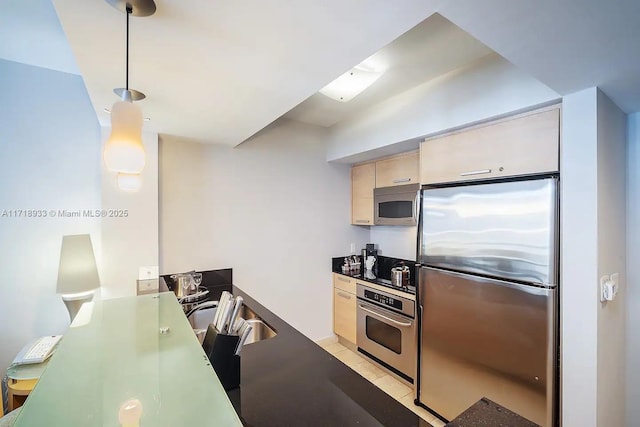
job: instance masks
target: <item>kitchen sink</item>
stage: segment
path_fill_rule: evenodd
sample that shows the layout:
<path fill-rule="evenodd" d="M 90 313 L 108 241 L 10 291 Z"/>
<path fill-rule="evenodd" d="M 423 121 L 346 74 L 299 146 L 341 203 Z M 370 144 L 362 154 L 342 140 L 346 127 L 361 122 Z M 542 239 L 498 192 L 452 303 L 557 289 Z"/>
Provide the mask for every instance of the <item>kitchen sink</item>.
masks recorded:
<path fill-rule="evenodd" d="M 241 310 L 239 316 L 247 321 L 252 327 L 251 332 L 247 338 L 244 345 L 253 343 L 275 337 L 278 333 L 261 319 L 250 307 L 243 305 Z"/>
<path fill-rule="evenodd" d="M 243 305 L 238 316 L 246 320 L 255 319 L 259 319 L 261 320 L 253 310 L 249 307 L 245 305 Z"/>
<path fill-rule="evenodd" d="M 260 318 L 250 307 L 243 305 L 239 313 L 239 317 L 245 319 L 248 324 L 252 326 L 252 329 L 244 344 L 245 345 L 275 337 L 278 333 Z M 200 343 L 202 345 L 207 329 L 205 328 L 198 329 L 194 329 Z"/>
<path fill-rule="evenodd" d="M 260 319 L 258 318 L 254 318 L 252 319 L 247 319 L 247 322 L 252 326 L 252 330 L 244 344 L 245 345 L 257 342 L 263 340 L 275 337 L 277 334 L 275 330 L 274 330 Z"/>

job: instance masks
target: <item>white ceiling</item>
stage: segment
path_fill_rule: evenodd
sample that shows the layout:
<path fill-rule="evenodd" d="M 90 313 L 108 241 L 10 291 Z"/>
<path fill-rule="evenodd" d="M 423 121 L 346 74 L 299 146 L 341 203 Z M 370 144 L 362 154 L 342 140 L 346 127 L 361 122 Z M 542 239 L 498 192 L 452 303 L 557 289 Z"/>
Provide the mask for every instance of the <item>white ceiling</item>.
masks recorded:
<path fill-rule="evenodd" d="M 387 70 L 374 84 L 352 100 L 345 103 L 333 100 L 317 92 L 283 116 L 287 118 L 320 126 L 329 127 L 342 120 L 390 97 L 453 70 L 464 66 L 493 52 L 490 49 L 438 14 L 434 14 L 368 58 L 367 62 Z"/>
<path fill-rule="evenodd" d="M 156 0 L 157 12 L 149 17 L 131 19 L 131 38 L 130 86 L 146 94 L 148 98 L 140 103 L 145 115 L 152 119 L 147 126 L 161 133 L 178 135 L 206 142 L 235 146 L 259 131 L 318 90 L 340 73 L 365 58 L 433 13 L 421 0 L 388 1 L 384 0 L 316 0 L 220 1 L 202 0 L 180 1 Z M 54 0 L 54 5 L 78 63 L 91 99 L 101 121 L 106 124 L 109 118 L 102 110 L 117 100 L 111 89 L 124 86 L 124 60 L 125 16 L 103 0 Z"/>
<path fill-rule="evenodd" d="M 622 109 L 628 113 L 640 111 L 640 1 L 636 0 L 469 0 L 455 0 L 444 2 L 439 12 L 514 64 L 563 96 L 585 88 L 598 86 Z"/>
<path fill-rule="evenodd" d="M 283 115 L 298 120 L 328 126 L 351 114 L 485 54 L 487 46 L 562 95 L 598 85 L 626 112 L 640 111 L 640 25 L 640 0 L 482 0 L 350 0 L 308 0 L 186 1 L 156 0 L 157 13 L 149 18 L 131 18 L 131 57 L 130 86 L 148 95 L 139 105 L 151 120 L 144 126 L 162 134 L 178 135 L 205 142 L 236 146 Z M 124 34 L 125 16 L 102 0 L 53 0 L 55 11 L 50 0 L 4 0 L 0 2 L 0 58 L 82 75 L 100 122 L 108 125 L 109 117 L 103 110 L 117 100 L 111 89 L 124 86 Z M 389 62 L 389 72 L 370 88 L 346 105 L 313 94 L 333 79 L 381 49 L 379 57 Z"/>
<path fill-rule="evenodd" d="M 1 0 L 0 5 L 0 58 L 74 74 L 80 74 L 71 49 L 59 22 L 50 0 Z"/>

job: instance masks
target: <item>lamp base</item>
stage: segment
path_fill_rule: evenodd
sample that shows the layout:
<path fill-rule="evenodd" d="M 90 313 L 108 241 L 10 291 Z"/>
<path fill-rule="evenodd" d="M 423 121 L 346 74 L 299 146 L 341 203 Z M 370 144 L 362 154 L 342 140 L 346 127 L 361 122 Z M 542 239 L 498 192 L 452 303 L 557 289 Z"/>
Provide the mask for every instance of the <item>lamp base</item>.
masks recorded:
<path fill-rule="evenodd" d="M 78 313 L 83 304 L 92 301 L 94 295 L 94 291 L 86 292 L 85 293 L 68 295 L 61 295 L 61 297 L 66 306 L 69 312 L 71 323 L 74 319 Z"/>

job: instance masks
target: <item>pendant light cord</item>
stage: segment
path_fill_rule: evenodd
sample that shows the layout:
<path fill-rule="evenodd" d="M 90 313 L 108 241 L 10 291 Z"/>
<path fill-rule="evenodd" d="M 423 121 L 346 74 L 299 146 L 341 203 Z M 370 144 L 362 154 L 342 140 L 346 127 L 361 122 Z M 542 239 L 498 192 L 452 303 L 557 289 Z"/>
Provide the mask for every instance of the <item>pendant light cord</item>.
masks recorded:
<path fill-rule="evenodd" d="M 132 12 L 132 7 L 127 4 L 126 9 L 126 78 L 125 89 L 129 91 L 129 19 Z"/>

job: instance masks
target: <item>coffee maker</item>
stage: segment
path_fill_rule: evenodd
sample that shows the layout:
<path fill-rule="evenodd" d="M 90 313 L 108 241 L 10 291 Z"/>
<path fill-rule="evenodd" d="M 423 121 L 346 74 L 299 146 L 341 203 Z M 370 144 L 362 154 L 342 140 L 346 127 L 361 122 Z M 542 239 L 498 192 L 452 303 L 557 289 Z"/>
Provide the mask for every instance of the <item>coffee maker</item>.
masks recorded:
<path fill-rule="evenodd" d="M 377 263 L 378 256 L 377 251 L 374 244 L 366 244 L 366 248 L 362 250 L 362 255 L 364 267 L 365 275 L 368 276 L 375 276 L 373 277 L 367 277 L 370 278 L 376 278 L 378 271 L 378 261 Z"/>

